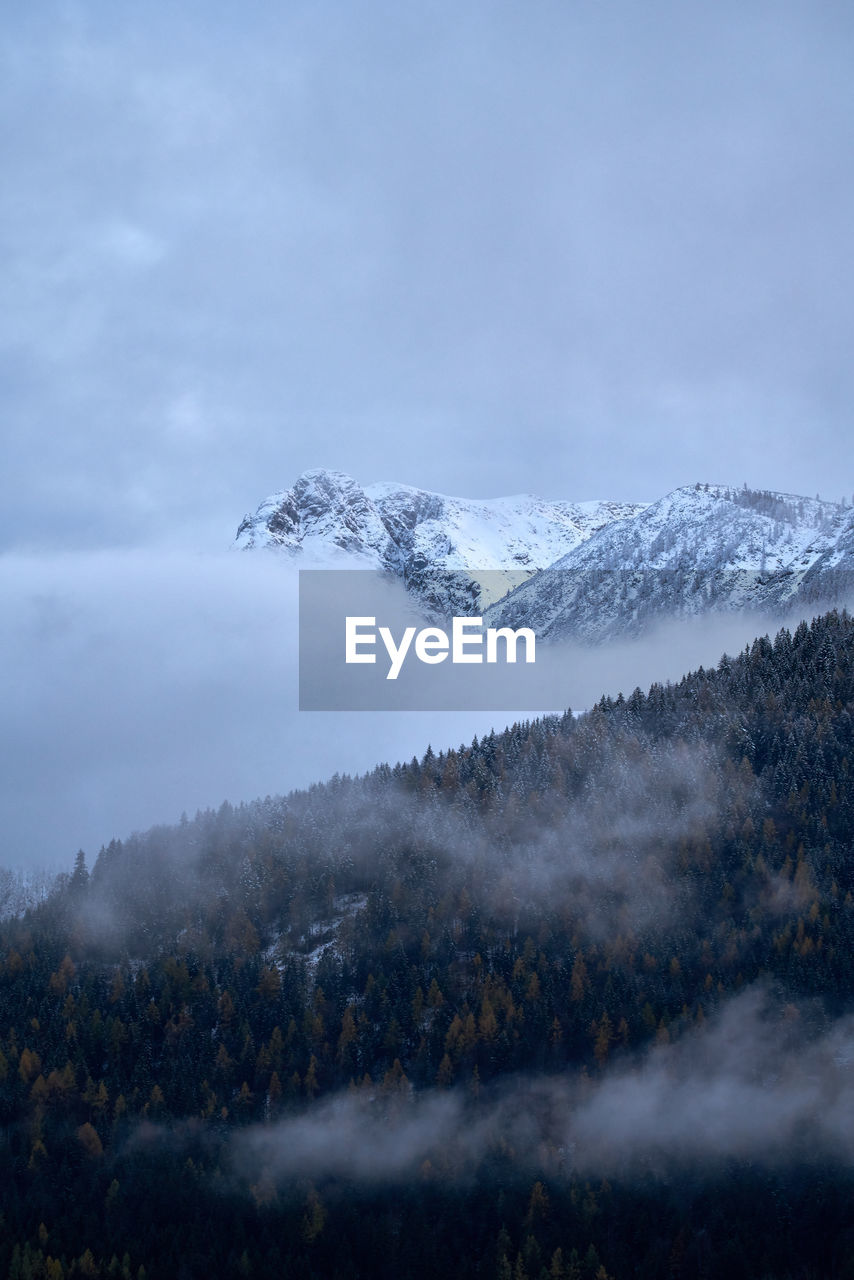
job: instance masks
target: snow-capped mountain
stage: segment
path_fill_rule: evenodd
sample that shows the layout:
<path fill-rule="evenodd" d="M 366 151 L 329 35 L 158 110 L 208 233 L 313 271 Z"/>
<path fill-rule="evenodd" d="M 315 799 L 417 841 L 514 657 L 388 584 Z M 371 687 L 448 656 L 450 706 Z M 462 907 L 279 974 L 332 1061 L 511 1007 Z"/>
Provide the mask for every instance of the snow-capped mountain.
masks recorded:
<path fill-rule="evenodd" d="M 305 472 L 290 489 L 272 495 L 240 523 L 236 540 L 238 548 L 273 548 L 304 557 L 306 564 L 339 564 L 383 569 L 403 578 L 408 588 L 439 612 L 473 613 L 611 524 L 638 515 L 644 505 L 613 502 L 551 502 L 529 495 L 480 500 L 449 497 L 400 484 L 378 483 L 363 487 L 342 472 L 314 470 Z"/>
<path fill-rule="evenodd" d="M 638 630 L 657 617 L 750 609 L 778 615 L 802 603 L 835 603 L 854 587 L 854 510 L 846 505 L 791 495 L 697 484 L 676 490 L 620 524 L 608 526 L 486 610 L 489 626 L 532 626 L 541 639 L 571 636 L 590 640 Z"/>
<path fill-rule="evenodd" d="M 574 636 L 590 640 L 637 630 L 660 616 L 752 609 L 778 614 L 799 603 L 835 603 L 854 587 L 854 510 L 849 505 L 779 493 L 698 484 L 678 489 L 651 504 L 607 502 L 553 502 L 528 495 L 482 500 L 449 497 L 390 482 L 362 486 L 340 471 L 312 470 L 301 475 L 292 488 L 272 495 L 240 523 L 235 544 L 241 549 L 270 548 L 301 557 L 304 564 L 376 568 L 400 578 L 429 611 L 445 615 L 484 613 L 488 626 L 532 626 L 540 639 Z"/>

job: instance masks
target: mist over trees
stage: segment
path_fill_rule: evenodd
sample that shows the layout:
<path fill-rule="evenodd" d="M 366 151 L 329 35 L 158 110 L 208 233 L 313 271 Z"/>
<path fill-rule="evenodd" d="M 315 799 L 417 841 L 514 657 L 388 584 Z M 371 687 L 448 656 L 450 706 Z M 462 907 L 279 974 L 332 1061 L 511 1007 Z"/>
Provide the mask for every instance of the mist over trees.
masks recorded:
<path fill-rule="evenodd" d="M 833 612 L 677 682 L 602 700 L 589 712 L 524 722 L 461 747 L 290 794 L 212 811 L 112 843 L 89 864 L 83 854 L 47 898 L 0 925 L 0 1119 L 5 1179 L 0 1275 L 219 1275 L 565 1277 L 850 1275 L 854 1257 L 849 1204 L 853 1187 L 854 806 L 849 780 L 854 702 L 854 621 Z"/>

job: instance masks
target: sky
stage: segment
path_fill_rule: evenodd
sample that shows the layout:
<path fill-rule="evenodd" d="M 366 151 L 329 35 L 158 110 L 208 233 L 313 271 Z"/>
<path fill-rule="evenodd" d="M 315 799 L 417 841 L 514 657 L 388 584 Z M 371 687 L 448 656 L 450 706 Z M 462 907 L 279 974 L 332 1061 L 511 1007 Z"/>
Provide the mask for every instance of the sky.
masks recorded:
<path fill-rule="evenodd" d="M 0 42 L 0 108 L 7 124 L 2 143 L 0 377 L 3 404 L 0 548 L 229 545 L 242 514 L 312 465 L 343 469 L 364 483 L 387 478 L 470 497 L 529 491 L 553 498 L 650 500 L 696 479 L 848 497 L 854 332 L 854 13 L 846 2 L 614 3 L 314 4 L 147 3 L 47 2 L 8 9 Z"/>
<path fill-rule="evenodd" d="M 385 3 L 118 3 L 47 1 L 8 7 L 0 36 L 0 298 L 0 643 L 5 681 L 0 731 L 1 862 L 53 861 L 201 805 L 241 799 L 466 739 L 490 724 L 423 717 L 331 721 L 297 714 L 287 608 L 269 568 L 225 556 L 243 515 L 312 466 L 343 470 L 363 483 L 387 479 L 472 498 L 528 491 L 553 499 L 649 500 L 697 479 L 850 499 L 854 324 L 854 9 L 834 0 L 704 4 L 691 2 Z"/>

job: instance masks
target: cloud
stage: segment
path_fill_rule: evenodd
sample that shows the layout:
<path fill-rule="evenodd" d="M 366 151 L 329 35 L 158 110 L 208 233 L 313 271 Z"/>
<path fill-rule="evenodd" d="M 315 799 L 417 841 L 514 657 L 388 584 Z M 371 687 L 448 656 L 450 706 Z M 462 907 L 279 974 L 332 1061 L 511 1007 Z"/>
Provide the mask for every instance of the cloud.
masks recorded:
<path fill-rule="evenodd" d="M 13 303 L 0 323 L 0 363 L 9 449 L 0 485 L 0 546 L 75 546 L 227 538 L 244 510 L 312 464 L 482 496 L 523 489 L 562 498 L 653 498 L 678 484 L 703 479 L 837 493 L 837 459 L 846 442 L 850 399 L 852 178 L 850 174 L 852 17 L 842 5 L 720 5 L 710 12 L 659 0 L 642 14 L 626 2 L 604 11 L 548 4 L 534 12 L 478 3 L 450 14 L 381 5 L 359 14 L 344 5 L 322 19 L 308 5 L 250 6 L 241 16 L 152 3 L 145 14 L 53 2 L 11 15 L 3 33 L 1 104 L 20 126 L 4 142 L 0 248 Z M 194 393 L 207 419 L 204 449 L 170 428 L 176 399 Z M 136 511 L 132 491 L 143 471 L 157 503 Z"/>
<path fill-rule="evenodd" d="M 723 808 L 734 799 L 732 792 L 725 796 L 721 773 L 715 769 L 715 753 L 702 744 L 656 744 L 629 754 L 606 747 L 589 763 L 581 796 L 560 801 L 558 813 L 545 802 L 539 812 L 526 813 L 499 854 L 488 846 L 475 854 L 489 870 L 484 880 L 488 905 L 505 913 L 511 906 L 517 922 L 540 914 L 543 908 L 570 911 L 581 933 L 605 941 L 621 934 L 681 930 L 694 918 L 693 883 L 677 872 L 680 844 L 713 830 Z"/>
<path fill-rule="evenodd" d="M 729 1001 L 708 1030 L 682 1039 L 675 1046 L 654 1049 L 639 1066 L 609 1074 L 568 1119 L 569 1160 L 582 1169 L 599 1170 L 663 1166 L 683 1162 L 710 1163 L 735 1158 L 775 1164 L 797 1163 L 815 1158 L 854 1162 L 854 1090 L 850 1073 L 854 1055 L 854 1019 L 844 1016 L 818 1035 L 796 1008 L 775 1009 L 765 988 L 756 987 Z"/>
<path fill-rule="evenodd" d="M 490 1158 L 560 1174 L 635 1176 L 650 1172 L 660 1175 L 687 1167 L 718 1174 L 733 1158 L 771 1166 L 789 1166 L 813 1160 L 854 1163 L 854 1090 L 850 1076 L 854 1055 L 854 1021 L 846 1016 L 819 1033 L 807 1026 L 811 1011 L 778 1006 L 762 986 L 730 999 L 716 1019 L 672 1045 L 658 1046 L 626 1065 L 609 1068 L 597 1080 L 575 1075 L 507 1079 L 482 1090 L 477 1103 L 463 1090 L 403 1095 L 378 1088 L 357 1090 L 314 1104 L 299 1115 L 236 1134 L 232 1140 L 235 1169 L 249 1181 L 344 1177 L 362 1183 L 423 1177 L 425 1160 L 443 1177 L 469 1177 L 478 1165 Z"/>
<path fill-rule="evenodd" d="M 266 1129 L 257 1129 L 236 1139 L 237 1167 L 249 1168 L 260 1165 L 266 1174 L 277 1178 L 342 1176 L 362 1181 L 377 1181 L 413 1176 L 422 1162 L 465 1129 L 463 1097 L 456 1094 L 432 1094 L 395 1108 L 374 1097 L 355 1094 L 336 1097 L 303 1115 Z M 466 1146 L 472 1141 L 473 1134 L 466 1138 Z"/>
<path fill-rule="evenodd" d="M 0 658 L 7 681 L 0 735 L 0 813 L 6 834 L 4 860 L 8 864 L 69 863 L 79 846 L 93 855 L 109 839 L 204 808 L 292 790 L 341 772 L 353 774 L 423 754 L 429 742 L 437 752 L 502 728 L 515 714 L 467 707 L 463 685 L 460 698 L 434 701 L 451 709 L 413 712 L 300 713 L 297 709 L 296 567 L 279 555 L 197 554 L 150 550 L 0 556 Z M 614 695 L 717 662 L 723 650 L 736 651 L 754 636 L 755 619 L 735 618 L 665 627 L 645 639 L 585 651 L 576 646 L 542 647 L 542 679 L 529 713 L 588 707 L 606 691 Z M 673 788 L 684 768 L 697 768 L 698 805 L 705 803 L 699 756 L 689 765 L 677 759 L 660 764 L 662 788 Z M 613 778 L 607 786 L 627 786 L 624 821 L 657 822 L 654 812 L 642 815 L 630 780 Z M 556 836 L 540 850 L 539 870 L 563 857 Z"/>
<path fill-rule="evenodd" d="M 309 716 L 297 711 L 296 573 L 280 556 L 117 551 L 47 556 L 0 556 L 0 657 L 7 680 L 0 737 L 0 811 L 4 832 L 4 861 L 10 865 L 69 864 L 78 846 L 93 854 L 103 842 L 201 808 L 288 791 L 340 772 L 367 771 L 383 758 L 394 760 L 422 753 L 427 740 L 448 746 L 489 730 L 493 719 L 480 714 Z"/>

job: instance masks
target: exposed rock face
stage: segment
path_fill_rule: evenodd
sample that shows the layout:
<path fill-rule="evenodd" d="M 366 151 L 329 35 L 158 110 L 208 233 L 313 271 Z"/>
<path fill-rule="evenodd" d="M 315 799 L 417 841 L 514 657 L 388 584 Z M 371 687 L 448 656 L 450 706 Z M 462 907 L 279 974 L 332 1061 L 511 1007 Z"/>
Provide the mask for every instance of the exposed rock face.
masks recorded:
<path fill-rule="evenodd" d="M 566 636 L 594 639 L 638 630 L 657 617 L 754 608 L 776 613 L 800 602 L 834 603 L 854 586 L 854 510 L 847 505 L 770 492 L 698 484 L 676 490 L 652 504 L 551 502 L 529 495 L 490 499 L 459 499 L 389 482 L 362 486 L 342 472 L 317 470 L 305 472 L 290 489 L 272 495 L 239 524 L 237 547 L 274 549 L 305 558 L 305 563 L 374 568 L 400 578 L 431 612 L 445 615 L 486 613 L 489 625 L 533 626 L 542 639 Z"/>
<path fill-rule="evenodd" d="M 274 548 L 302 556 L 314 563 L 350 563 L 389 571 L 402 578 L 408 588 L 440 612 L 473 613 L 610 524 L 641 512 L 643 505 L 611 502 L 568 503 L 547 501 L 528 495 L 481 500 L 448 497 L 403 485 L 381 483 L 362 487 L 345 473 L 317 470 L 304 473 L 290 489 L 272 495 L 241 522 L 236 538 L 238 548 Z"/>

